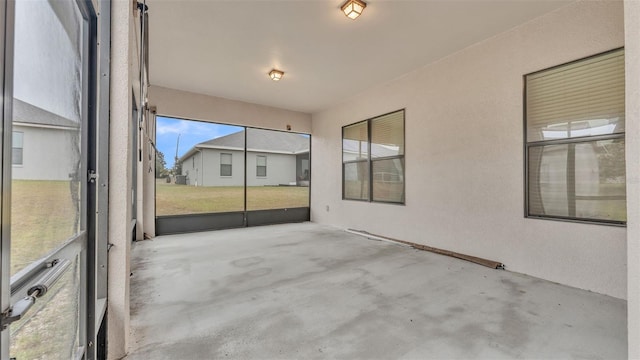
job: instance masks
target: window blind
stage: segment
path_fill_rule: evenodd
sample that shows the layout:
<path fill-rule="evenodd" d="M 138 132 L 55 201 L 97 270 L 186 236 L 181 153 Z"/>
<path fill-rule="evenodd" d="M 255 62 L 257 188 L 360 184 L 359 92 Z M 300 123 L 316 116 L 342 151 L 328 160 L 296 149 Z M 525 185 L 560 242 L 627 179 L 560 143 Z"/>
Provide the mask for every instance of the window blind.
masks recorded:
<path fill-rule="evenodd" d="M 624 51 L 622 49 L 591 58 L 585 61 L 575 62 L 532 74 L 526 76 L 526 104 L 527 138 L 529 142 L 554 139 L 620 133 L 624 132 L 625 111 L 624 94 L 625 83 L 624 76 Z"/>
<path fill-rule="evenodd" d="M 371 145 L 372 158 L 404 155 L 404 111 L 399 111 L 379 117 L 371 121 Z"/>
<path fill-rule="evenodd" d="M 347 126 L 343 128 L 343 161 L 367 160 L 368 154 L 368 126 L 366 121 Z"/>

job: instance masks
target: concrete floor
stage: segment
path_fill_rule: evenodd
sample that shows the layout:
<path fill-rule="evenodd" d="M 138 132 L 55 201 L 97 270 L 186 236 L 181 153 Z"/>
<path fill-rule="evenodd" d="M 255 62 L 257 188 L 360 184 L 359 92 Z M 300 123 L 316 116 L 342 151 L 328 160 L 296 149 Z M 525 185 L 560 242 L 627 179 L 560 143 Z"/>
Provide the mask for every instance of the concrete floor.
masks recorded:
<path fill-rule="evenodd" d="M 554 358 L 621 359 L 627 357 L 625 301 L 502 270 L 494 270 L 463 261 L 384 242 L 369 239 L 312 223 L 303 223 L 161 237 L 135 244 L 131 297 L 132 350 L 126 360 L 149 359 L 345 359 Z"/>

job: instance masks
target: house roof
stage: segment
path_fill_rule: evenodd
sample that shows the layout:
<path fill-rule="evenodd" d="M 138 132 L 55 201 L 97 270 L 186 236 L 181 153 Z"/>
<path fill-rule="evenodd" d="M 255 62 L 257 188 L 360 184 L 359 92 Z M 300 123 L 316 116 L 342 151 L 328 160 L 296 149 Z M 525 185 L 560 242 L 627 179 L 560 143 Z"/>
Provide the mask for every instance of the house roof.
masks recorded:
<path fill-rule="evenodd" d="M 247 136 L 247 151 L 258 152 L 289 154 L 294 154 L 309 153 L 310 141 L 308 136 L 300 134 L 268 130 L 254 129 L 249 129 Z M 245 130 L 213 139 L 197 144 L 181 157 L 178 161 L 182 162 L 189 157 L 199 149 L 208 148 L 215 149 L 244 150 Z"/>
<path fill-rule="evenodd" d="M 76 122 L 33 105 L 18 99 L 14 98 L 13 105 L 13 113 L 14 123 L 18 123 L 29 124 L 39 126 L 73 128 L 79 128 L 79 124 Z"/>

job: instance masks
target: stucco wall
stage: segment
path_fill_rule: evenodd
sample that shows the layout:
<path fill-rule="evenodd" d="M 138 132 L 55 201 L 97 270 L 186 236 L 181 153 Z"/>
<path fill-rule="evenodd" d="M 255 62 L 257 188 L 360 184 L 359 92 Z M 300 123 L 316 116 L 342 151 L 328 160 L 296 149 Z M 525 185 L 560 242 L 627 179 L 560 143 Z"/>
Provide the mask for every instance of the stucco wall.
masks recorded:
<path fill-rule="evenodd" d="M 309 114 L 221 98 L 171 89 L 155 86 L 151 86 L 149 90 L 149 101 L 152 106 L 156 106 L 158 115 L 196 120 L 208 121 L 234 125 L 242 125 L 277 130 L 287 130 L 287 125 L 291 125 L 291 131 L 306 133 L 311 133 L 311 115 Z"/>
<path fill-rule="evenodd" d="M 640 32 L 640 1 L 625 1 L 625 32 L 626 40 L 625 44 L 626 64 L 626 152 L 627 184 L 627 204 L 628 222 L 627 231 L 628 287 L 627 291 L 628 319 L 628 331 L 629 359 L 640 359 L 640 43 L 638 39 Z"/>
<path fill-rule="evenodd" d="M 41 180 L 57 180 L 70 181 L 70 174 L 74 172 L 75 166 L 79 155 L 76 150 L 75 157 L 72 145 L 72 141 L 78 141 L 78 136 L 77 131 L 69 130 L 29 127 L 14 125 L 14 131 L 19 131 L 23 133 L 23 161 L 22 165 L 12 165 L 12 179 Z"/>
<path fill-rule="evenodd" d="M 202 181 L 205 186 L 243 186 L 244 182 L 244 155 L 243 151 L 225 150 L 203 149 L 204 159 L 202 175 L 203 176 Z M 221 153 L 232 154 L 232 169 L 231 176 L 220 176 L 220 163 Z"/>
<path fill-rule="evenodd" d="M 202 161 L 202 157 L 200 152 L 196 152 L 191 156 L 185 159 L 182 163 L 182 170 L 181 174 L 187 176 L 186 180 L 188 185 L 199 186 L 203 186 L 202 179 L 202 171 L 199 170 L 203 166 Z"/>
<path fill-rule="evenodd" d="M 132 217 L 132 179 L 133 153 L 131 137 L 134 133 L 132 114 L 132 87 L 135 94 L 140 93 L 135 88 L 135 79 L 138 73 L 136 31 L 133 9 L 133 2 L 126 0 L 111 1 L 111 66 L 110 97 L 109 172 L 109 243 L 114 245 L 109 251 L 108 274 L 108 359 L 121 359 L 128 352 L 130 325 L 130 270 L 131 244 L 130 221 Z"/>
<path fill-rule="evenodd" d="M 210 186 L 244 186 L 244 155 L 242 151 L 207 149 L 202 149 L 183 161 L 182 174 L 187 176 L 187 185 Z M 296 156 L 292 155 L 256 152 L 248 151 L 247 156 L 247 186 L 261 186 L 287 184 L 296 181 Z M 220 176 L 220 153 L 232 154 L 232 176 Z M 257 155 L 267 156 L 267 177 L 257 177 L 256 159 Z"/>
<path fill-rule="evenodd" d="M 274 185 L 289 184 L 296 181 L 296 155 L 253 152 L 248 152 L 247 157 L 247 180 L 248 186 L 259 186 Z M 267 169 L 266 169 L 266 177 L 258 177 L 256 163 L 258 155 L 266 156 Z"/>
<path fill-rule="evenodd" d="M 523 169 L 523 75 L 532 72 L 622 46 L 624 42 L 622 2 L 587 2 L 575 3 L 468 48 L 402 77 L 359 94 L 332 108 L 313 114 L 313 180 L 311 217 L 314 222 L 356 229 L 500 261 L 510 270 L 626 299 L 626 228 L 524 218 Z M 406 108 L 406 206 L 358 202 L 341 200 L 341 126 L 402 108 Z"/>

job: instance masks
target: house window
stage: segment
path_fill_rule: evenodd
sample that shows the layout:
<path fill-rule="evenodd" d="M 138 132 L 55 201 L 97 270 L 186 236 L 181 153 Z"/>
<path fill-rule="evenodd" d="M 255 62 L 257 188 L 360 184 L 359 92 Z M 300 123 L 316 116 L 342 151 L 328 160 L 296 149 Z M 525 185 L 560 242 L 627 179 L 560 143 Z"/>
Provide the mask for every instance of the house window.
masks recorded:
<path fill-rule="evenodd" d="M 12 165 L 23 165 L 23 138 L 24 136 L 23 132 L 13 131 L 12 136 Z"/>
<path fill-rule="evenodd" d="M 404 109 L 392 113 L 343 127 L 342 131 L 343 155 L 343 199 L 405 204 L 404 163 Z"/>
<path fill-rule="evenodd" d="M 232 154 L 228 153 L 221 153 L 220 156 L 220 175 L 223 176 L 232 176 Z"/>
<path fill-rule="evenodd" d="M 605 223 L 624 224 L 626 219 L 625 158 L 625 115 L 624 50 L 620 49 L 531 74 L 525 76 L 525 125 L 526 217 L 549 218 Z"/>
<path fill-rule="evenodd" d="M 258 177 L 266 177 L 267 173 L 267 157 L 263 155 L 257 155 L 256 160 L 256 165 L 257 165 L 256 169 L 256 173 Z"/>

